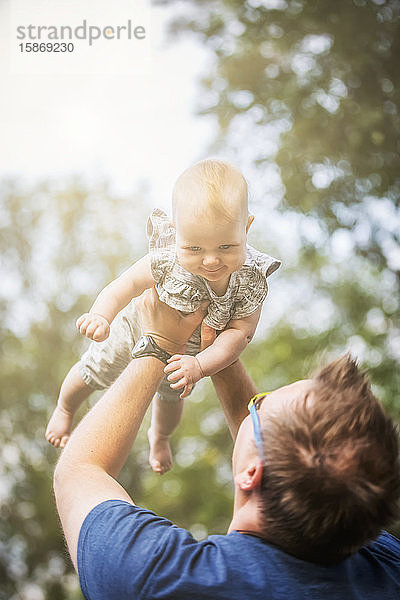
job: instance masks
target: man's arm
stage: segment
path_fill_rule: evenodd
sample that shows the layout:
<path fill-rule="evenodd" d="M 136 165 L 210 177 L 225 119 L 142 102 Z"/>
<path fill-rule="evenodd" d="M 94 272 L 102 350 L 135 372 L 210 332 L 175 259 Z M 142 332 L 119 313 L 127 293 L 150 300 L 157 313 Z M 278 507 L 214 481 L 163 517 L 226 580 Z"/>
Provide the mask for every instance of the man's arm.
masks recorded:
<path fill-rule="evenodd" d="M 227 368 L 212 376 L 213 383 L 223 409 L 228 426 L 233 440 L 235 440 L 241 423 L 245 417 L 249 414 L 247 406 L 250 398 L 257 393 L 257 389 L 254 383 L 248 374 L 240 360 L 238 360 Z"/>
<path fill-rule="evenodd" d="M 81 526 L 87 514 L 100 502 L 110 499 L 122 499 L 132 503 L 130 496 L 115 479 L 123 465 L 133 444 L 147 408 L 163 376 L 163 363 L 154 357 L 144 357 L 132 361 L 118 379 L 76 428 L 61 456 L 55 471 L 54 485 L 57 507 L 73 563 L 76 568 L 78 538 Z M 169 352 L 179 351 L 201 321 L 205 312 L 203 308 L 185 317 L 158 300 L 157 294 L 154 288 L 147 293 L 147 297 L 140 300 L 142 325 L 144 333 L 153 333 L 159 345 Z"/>
<path fill-rule="evenodd" d="M 153 357 L 145 357 L 131 362 L 115 383 L 88 414 L 74 432 L 61 456 L 54 475 L 54 488 L 57 506 L 71 558 L 76 569 L 77 546 L 80 528 L 86 516 L 97 504 L 109 499 L 122 499 L 132 503 L 131 498 L 115 479 L 123 465 L 134 441 L 147 408 L 163 376 L 163 363 Z"/>
<path fill-rule="evenodd" d="M 248 413 L 247 405 L 251 397 L 257 393 L 256 387 L 244 367 L 242 363 L 238 360 L 220 372 L 212 376 L 213 383 L 223 409 L 228 426 L 234 441 L 241 423 Z M 201 329 L 201 351 L 215 342 L 216 330 L 208 326 L 203 321 Z"/>

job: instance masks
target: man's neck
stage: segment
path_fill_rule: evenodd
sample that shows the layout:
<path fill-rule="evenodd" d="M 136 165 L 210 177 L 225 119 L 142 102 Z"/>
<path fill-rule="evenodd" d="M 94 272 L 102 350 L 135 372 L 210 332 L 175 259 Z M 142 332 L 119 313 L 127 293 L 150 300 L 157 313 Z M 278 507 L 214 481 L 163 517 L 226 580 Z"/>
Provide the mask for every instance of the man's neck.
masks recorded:
<path fill-rule="evenodd" d="M 263 537 L 263 529 L 261 525 L 261 518 L 260 503 L 258 495 L 254 491 L 250 494 L 244 494 L 240 492 L 235 494 L 233 517 L 230 525 L 228 529 L 228 534 L 232 531 L 238 531 L 244 533 L 248 533 L 259 537 Z"/>

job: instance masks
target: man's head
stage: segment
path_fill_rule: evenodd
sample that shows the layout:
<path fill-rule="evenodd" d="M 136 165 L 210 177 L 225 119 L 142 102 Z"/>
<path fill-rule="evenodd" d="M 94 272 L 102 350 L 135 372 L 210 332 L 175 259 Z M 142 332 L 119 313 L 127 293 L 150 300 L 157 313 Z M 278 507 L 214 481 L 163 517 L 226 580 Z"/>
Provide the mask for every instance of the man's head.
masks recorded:
<path fill-rule="evenodd" d="M 319 371 L 313 378 L 280 389 L 265 398 L 259 409 L 265 458 L 259 490 L 260 514 L 260 525 L 265 537 L 289 553 L 304 559 L 327 564 L 337 562 L 356 551 L 369 540 L 376 538 L 382 528 L 399 516 L 400 472 L 397 431 L 372 393 L 367 379 L 349 356 L 344 356 Z M 246 460 L 241 451 L 235 450 L 234 470 L 239 471 Z M 252 429 L 249 422 L 243 424 L 244 431 L 238 445 L 245 446 Z M 257 451 L 248 447 L 248 453 Z"/>

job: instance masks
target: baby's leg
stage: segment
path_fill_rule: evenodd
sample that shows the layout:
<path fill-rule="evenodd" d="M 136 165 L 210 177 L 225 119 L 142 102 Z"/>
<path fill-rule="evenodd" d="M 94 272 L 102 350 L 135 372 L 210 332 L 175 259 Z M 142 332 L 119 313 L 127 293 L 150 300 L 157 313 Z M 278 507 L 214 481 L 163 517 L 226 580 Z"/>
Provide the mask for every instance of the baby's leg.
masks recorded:
<path fill-rule="evenodd" d="M 46 431 L 46 439 L 56 447 L 64 447 L 69 438 L 74 415 L 81 404 L 95 389 L 105 389 L 113 383 L 126 367 L 132 359 L 131 354 L 136 340 L 140 335 L 140 329 L 135 305 L 133 301 L 119 313 L 112 323 L 109 336 L 103 343 L 92 342 L 87 350 L 82 356 L 80 362 L 75 365 L 68 374 L 61 388 L 57 406 L 51 418 Z"/>
<path fill-rule="evenodd" d="M 179 423 L 181 418 L 184 402 L 179 396 L 182 390 L 173 390 L 170 386 L 168 381 L 165 377 L 159 387 L 158 393 L 154 397 L 152 405 L 152 417 L 151 424 L 148 434 L 150 445 L 150 452 L 149 461 L 151 466 L 155 472 L 162 474 L 169 470 L 172 465 L 172 457 L 169 439 L 171 435 Z M 187 354 L 194 355 L 198 354 L 200 341 L 200 326 L 194 333 L 186 345 L 185 352 Z"/>
<path fill-rule="evenodd" d="M 150 446 L 149 462 L 152 468 L 156 473 L 163 474 L 171 468 L 172 464 L 172 455 L 169 440 L 171 435 L 180 421 L 184 405 L 184 401 L 178 397 L 173 401 L 164 399 L 158 392 L 153 398 L 152 409 L 152 416 L 150 428 L 148 431 L 148 435 Z"/>
<path fill-rule="evenodd" d="M 53 446 L 63 448 L 67 442 L 70 436 L 73 420 L 75 414 L 81 404 L 94 390 L 83 381 L 79 368 L 79 363 L 76 363 L 67 374 L 61 387 L 57 405 L 51 417 L 46 430 L 45 437 Z"/>

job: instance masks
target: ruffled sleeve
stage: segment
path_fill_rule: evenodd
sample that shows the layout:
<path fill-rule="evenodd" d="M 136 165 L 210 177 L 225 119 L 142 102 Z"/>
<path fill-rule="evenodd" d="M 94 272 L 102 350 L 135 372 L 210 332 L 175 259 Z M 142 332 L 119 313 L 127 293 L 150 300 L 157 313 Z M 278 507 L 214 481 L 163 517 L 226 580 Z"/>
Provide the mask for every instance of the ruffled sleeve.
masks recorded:
<path fill-rule="evenodd" d="M 279 260 L 258 251 L 247 245 L 246 261 L 239 271 L 232 273 L 226 293 L 221 297 L 215 294 L 206 280 L 199 276 L 190 273 L 181 267 L 176 258 L 176 240 L 175 229 L 166 214 L 159 209 L 155 209 L 150 215 L 147 226 L 147 231 L 152 274 L 157 285 L 157 289 L 160 300 L 177 310 L 188 313 L 196 310 L 202 302 L 209 301 L 208 311 L 204 320 L 209 325 L 221 331 L 231 319 L 240 319 L 250 315 L 261 305 L 268 293 L 267 279 L 281 264 Z"/>
<path fill-rule="evenodd" d="M 246 260 L 243 266 L 238 272 L 238 280 L 235 299 L 231 319 L 240 319 L 251 315 L 264 301 L 268 293 L 268 287 L 267 278 L 281 266 L 281 262 L 277 259 L 259 251 L 248 245 Z"/>
<path fill-rule="evenodd" d="M 161 209 L 154 209 L 149 218 L 147 224 L 147 235 L 149 242 L 149 251 L 152 274 L 156 283 L 162 283 L 166 273 L 173 268 L 175 260 L 175 248 L 176 242 L 175 229 L 166 214 Z"/>
<path fill-rule="evenodd" d="M 149 251 L 152 274 L 157 286 L 157 290 L 160 300 L 177 310 L 189 313 L 194 311 L 206 300 L 210 300 L 206 287 L 202 278 L 189 273 L 180 266 L 176 259 L 176 231 L 167 215 L 161 209 L 154 209 L 149 217 L 147 225 L 147 235 L 149 242 Z"/>

